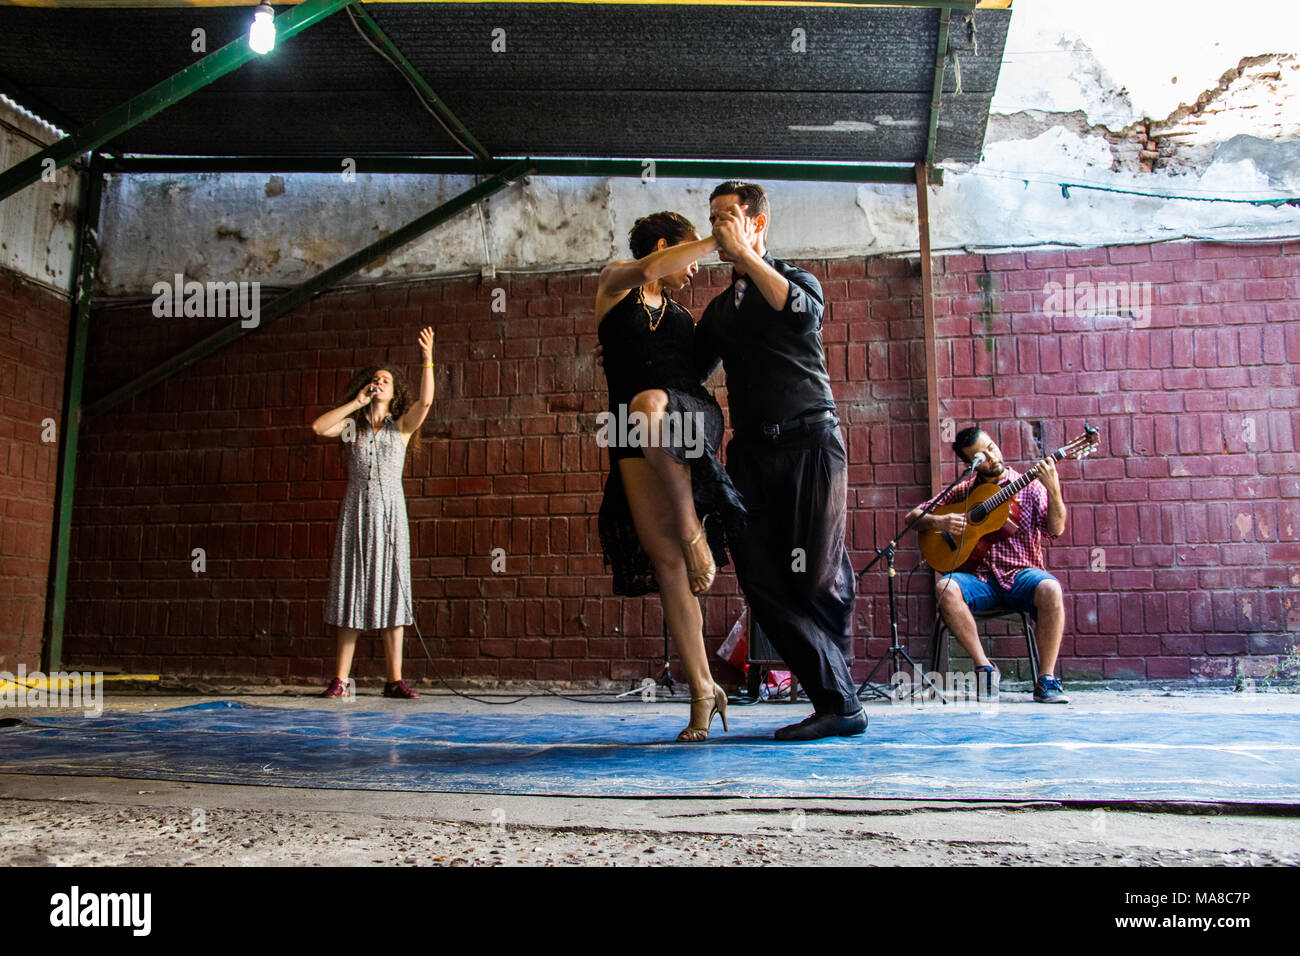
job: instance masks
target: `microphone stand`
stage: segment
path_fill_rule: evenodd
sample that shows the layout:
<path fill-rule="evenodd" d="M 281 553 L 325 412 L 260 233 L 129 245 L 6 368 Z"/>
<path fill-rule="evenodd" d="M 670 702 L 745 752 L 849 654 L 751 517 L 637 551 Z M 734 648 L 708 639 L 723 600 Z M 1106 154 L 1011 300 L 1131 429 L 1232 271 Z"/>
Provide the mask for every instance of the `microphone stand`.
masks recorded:
<path fill-rule="evenodd" d="M 875 549 L 875 557 L 857 573 L 854 583 L 860 587 L 862 577 L 884 557 L 886 562 L 891 634 L 892 642 L 887 654 L 891 664 L 891 678 L 901 670 L 900 657 L 912 667 L 914 673 L 920 673 L 923 685 L 928 686 L 945 705 L 948 701 L 942 692 L 929 676 L 925 674 L 900 643 L 896 602 L 894 557 L 897 543 L 910 531 L 935 507 L 937 502 L 975 469 L 976 464 L 971 464 L 929 505 L 923 508 L 914 520 L 898 531 L 884 547 Z M 868 689 L 875 696 L 888 700 L 894 699 L 883 687 L 872 682 L 872 677 L 887 658 L 882 656 L 858 688 L 857 693 L 858 698 Z"/>
<path fill-rule="evenodd" d="M 641 683 L 624 692 L 615 695 L 616 699 L 622 698 L 638 694 L 644 695 L 648 688 L 663 687 L 669 696 L 675 697 L 676 689 L 676 682 L 670 672 L 670 658 L 669 635 L 665 618 L 663 628 L 664 647 L 663 662 L 663 668 L 659 676 L 652 684 L 646 683 L 650 678 L 645 679 Z"/>

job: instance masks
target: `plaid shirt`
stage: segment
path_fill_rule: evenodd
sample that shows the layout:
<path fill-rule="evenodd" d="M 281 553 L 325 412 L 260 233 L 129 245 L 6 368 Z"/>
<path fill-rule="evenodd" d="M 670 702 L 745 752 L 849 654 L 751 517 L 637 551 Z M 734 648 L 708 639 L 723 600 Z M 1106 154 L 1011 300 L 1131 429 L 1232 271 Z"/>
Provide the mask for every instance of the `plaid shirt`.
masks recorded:
<path fill-rule="evenodd" d="M 1046 570 L 1043 546 L 1043 536 L 1055 538 L 1047 529 L 1048 499 L 1046 488 L 1038 481 L 1033 481 L 1015 496 L 1020 512 L 1020 522 L 1018 530 L 1004 540 L 993 542 L 974 570 L 975 576 L 987 582 L 991 580 L 1004 590 L 1009 590 L 1016 574 L 1025 567 Z M 972 474 L 947 494 L 941 494 L 930 500 L 938 506 L 965 499 L 979 478 L 978 474 Z M 1004 466 L 1004 472 L 997 484 L 1004 485 L 1019 478 L 1021 474 L 1009 466 Z"/>

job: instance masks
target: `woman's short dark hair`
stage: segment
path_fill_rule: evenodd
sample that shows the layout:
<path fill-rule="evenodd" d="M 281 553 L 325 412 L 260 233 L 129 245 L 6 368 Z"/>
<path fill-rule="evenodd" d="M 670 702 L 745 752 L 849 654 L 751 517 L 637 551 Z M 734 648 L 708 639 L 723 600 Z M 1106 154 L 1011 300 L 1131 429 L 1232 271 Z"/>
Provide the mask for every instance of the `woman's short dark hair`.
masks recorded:
<path fill-rule="evenodd" d="M 662 211 L 637 219 L 629 235 L 629 247 L 634 258 L 639 259 L 655 251 L 659 239 L 665 239 L 670 247 L 685 241 L 696 238 L 698 234 L 693 224 L 678 212 Z"/>

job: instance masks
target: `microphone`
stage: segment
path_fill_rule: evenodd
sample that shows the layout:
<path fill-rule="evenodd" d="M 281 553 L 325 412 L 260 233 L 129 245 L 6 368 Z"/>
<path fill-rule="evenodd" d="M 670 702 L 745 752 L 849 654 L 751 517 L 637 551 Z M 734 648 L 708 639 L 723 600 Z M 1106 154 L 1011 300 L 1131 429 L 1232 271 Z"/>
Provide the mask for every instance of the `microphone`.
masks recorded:
<path fill-rule="evenodd" d="M 987 460 L 987 455 L 980 451 L 973 456 L 970 464 L 972 468 L 978 467 L 982 463 Z"/>

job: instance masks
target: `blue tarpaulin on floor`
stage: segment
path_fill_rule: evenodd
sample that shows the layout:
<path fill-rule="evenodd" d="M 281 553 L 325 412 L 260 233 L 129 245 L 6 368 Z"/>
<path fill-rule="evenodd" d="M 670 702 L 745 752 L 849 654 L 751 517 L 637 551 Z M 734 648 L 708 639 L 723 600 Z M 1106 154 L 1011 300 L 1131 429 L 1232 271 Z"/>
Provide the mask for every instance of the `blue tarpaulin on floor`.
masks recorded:
<path fill-rule="evenodd" d="M 713 738 L 701 745 L 671 742 L 687 717 L 655 711 L 645 715 L 500 713 L 372 713 L 294 710 L 217 702 L 159 712 L 79 717 L 34 717 L 0 730 L 0 772 L 100 776 L 284 787 L 619 797 L 711 796 L 1120 801 L 1155 800 L 1300 804 L 1300 750 L 1294 717 L 1282 714 L 1136 713 L 1034 708 L 958 713 L 897 707 L 869 708 L 871 724 L 864 737 L 795 744 L 773 741 L 772 730 L 803 715 L 779 705 L 732 709 L 729 734 L 715 721 Z"/>

